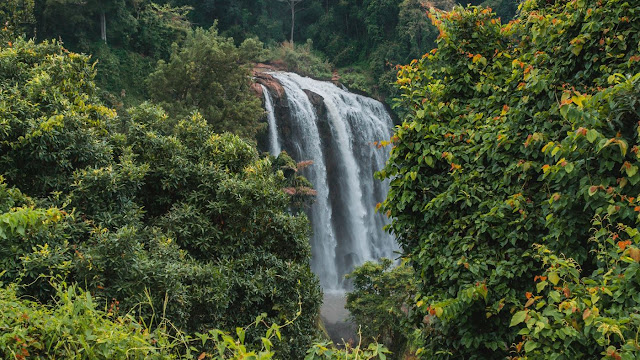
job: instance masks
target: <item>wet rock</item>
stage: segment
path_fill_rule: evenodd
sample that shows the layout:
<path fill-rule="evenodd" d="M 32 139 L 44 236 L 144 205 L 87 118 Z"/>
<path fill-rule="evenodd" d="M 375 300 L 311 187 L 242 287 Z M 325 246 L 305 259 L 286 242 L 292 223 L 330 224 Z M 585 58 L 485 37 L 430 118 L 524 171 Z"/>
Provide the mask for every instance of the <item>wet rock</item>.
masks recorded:
<path fill-rule="evenodd" d="M 255 67 L 253 71 L 253 76 L 257 84 L 261 84 L 268 88 L 273 98 L 285 98 L 285 91 L 281 84 L 269 74 L 265 71 L 276 71 L 270 68 L 264 67 L 264 63 L 259 65 L 263 65 L 263 67 Z"/>

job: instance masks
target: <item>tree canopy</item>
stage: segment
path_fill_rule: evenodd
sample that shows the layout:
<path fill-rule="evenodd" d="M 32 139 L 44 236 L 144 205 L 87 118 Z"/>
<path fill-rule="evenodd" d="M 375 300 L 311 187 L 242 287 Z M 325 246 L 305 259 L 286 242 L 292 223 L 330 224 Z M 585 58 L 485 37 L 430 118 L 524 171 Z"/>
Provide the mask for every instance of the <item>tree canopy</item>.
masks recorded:
<path fill-rule="evenodd" d="M 94 82 L 95 70 L 88 57 L 67 51 L 56 41 L 39 43 L 19 39 L 0 49 L 0 211 L 0 239 L 3 244 L 0 256 L 5 273 L 2 280 L 20 284 L 19 290 L 46 304 L 56 292 L 48 279 L 80 284 L 101 301 L 117 301 L 121 309 L 132 309 L 148 322 L 162 315 L 180 331 L 194 332 L 214 328 L 232 330 L 237 326 L 251 324 L 262 312 L 266 321 L 280 323 L 296 318 L 296 322 L 282 330 L 283 341 L 275 345 L 284 358 L 302 358 L 316 333 L 316 318 L 321 296 L 317 278 L 310 271 L 309 223 L 304 214 L 289 211 L 293 199 L 281 190 L 292 185 L 273 158 L 260 158 L 255 148 L 235 135 L 216 133 L 198 112 L 183 116 L 168 116 L 161 107 L 146 103 L 130 109 L 122 116 L 98 101 Z M 246 339 L 258 339 L 262 330 L 248 329 Z"/>
<path fill-rule="evenodd" d="M 207 30 L 199 29 L 189 32 L 183 46 L 179 48 L 175 46 L 168 62 L 160 61 L 155 71 L 149 76 L 148 85 L 151 99 L 161 104 L 173 115 L 184 115 L 194 111 L 199 111 L 209 123 L 212 129 L 218 132 L 231 131 L 241 135 L 248 139 L 252 139 L 260 128 L 265 126 L 259 122 L 263 112 L 260 100 L 250 91 L 251 79 L 250 64 L 258 54 L 254 51 L 257 45 L 257 53 L 262 49 L 262 45 L 251 39 L 244 41 L 239 48 L 235 46 L 233 39 L 220 36 L 215 26 Z"/>

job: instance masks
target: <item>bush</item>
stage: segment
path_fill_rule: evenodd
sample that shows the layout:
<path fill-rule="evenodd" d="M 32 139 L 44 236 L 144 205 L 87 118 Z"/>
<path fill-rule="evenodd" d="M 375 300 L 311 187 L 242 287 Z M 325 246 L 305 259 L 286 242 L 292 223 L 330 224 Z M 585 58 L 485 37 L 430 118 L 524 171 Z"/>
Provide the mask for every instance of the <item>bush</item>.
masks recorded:
<path fill-rule="evenodd" d="M 33 357 L 47 359 L 65 358 L 70 359 L 170 359 L 156 347 L 157 340 L 156 336 L 130 316 L 116 316 L 113 312 L 100 310 L 91 296 L 72 286 L 57 292 L 58 300 L 55 307 L 46 307 L 36 303 L 18 298 L 15 287 L 0 288 L 0 326 L 2 333 L 0 337 L 0 352 L 3 358 L 28 359 Z"/>
<path fill-rule="evenodd" d="M 609 223 L 609 217 L 600 220 L 594 219 L 593 240 L 602 267 L 591 274 L 585 273 L 576 261 L 554 252 L 543 246 L 537 246 L 534 255 L 543 264 L 540 275 L 535 280 L 537 290 L 524 294 L 528 301 L 513 315 L 510 326 L 516 326 L 523 338 L 511 347 L 516 355 L 513 359 L 553 358 L 558 359 L 592 358 L 613 359 L 637 359 L 639 350 L 637 335 L 640 330 L 640 302 L 638 298 L 640 287 L 638 276 L 640 257 L 640 237 L 637 228 Z"/>
<path fill-rule="evenodd" d="M 491 359 L 507 356 L 522 334 L 529 335 L 518 350 L 533 358 L 552 356 L 572 358 L 611 346 L 620 354 L 627 341 L 612 340 L 608 345 L 592 333 L 573 338 L 573 324 L 563 322 L 550 305 L 541 311 L 542 319 L 533 315 L 526 320 L 532 335 L 510 327 L 512 318 L 530 299 L 524 295 L 535 292 L 534 280 L 550 267 L 535 255 L 534 244 L 542 245 L 554 254 L 563 254 L 577 262 L 587 278 L 592 274 L 598 282 L 611 267 L 597 258 L 597 243 L 589 241 L 593 217 L 608 215 L 611 222 L 637 227 L 636 195 L 640 192 L 637 170 L 638 123 L 637 98 L 640 67 L 638 4 L 622 1 L 560 1 L 545 3 L 531 0 L 523 2 L 519 19 L 502 26 L 489 9 L 459 7 L 449 13 L 430 13 L 440 32 L 437 49 L 399 69 L 397 81 L 404 110 L 408 112 L 394 136 L 390 160 L 380 176 L 391 180 L 391 191 L 382 207 L 393 219 L 390 229 L 396 234 L 420 278 L 417 304 L 426 318 L 416 317 L 415 323 L 423 332 L 422 357 L 432 359 L 456 358 Z M 625 322 L 626 312 L 614 311 L 606 316 Z M 560 323 L 566 338 L 552 335 Z M 620 299 L 633 309 L 635 300 Z"/>
<path fill-rule="evenodd" d="M 392 260 L 383 258 L 379 263 L 368 262 L 358 267 L 351 273 L 346 276 L 353 281 L 354 290 L 348 293 L 346 307 L 350 311 L 353 321 L 360 327 L 362 334 L 365 338 L 364 345 L 368 345 L 374 341 L 382 343 L 392 351 L 394 359 L 402 359 L 409 346 L 408 341 L 409 335 L 413 330 L 409 320 L 409 311 L 413 312 L 413 299 L 416 294 L 416 287 L 413 270 L 405 260 L 400 265 L 394 264 Z"/>
<path fill-rule="evenodd" d="M 193 9 L 187 6 L 177 7 L 173 7 L 167 4 L 161 5 L 153 3 L 147 3 L 142 11 L 138 14 L 138 31 L 134 37 L 134 41 L 133 48 L 140 53 L 158 59 L 167 59 L 171 53 L 172 43 L 181 44 L 191 29 L 191 25 L 187 18 L 188 13 Z"/>
<path fill-rule="evenodd" d="M 141 104 L 148 96 L 145 82 L 150 73 L 154 71 L 156 61 L 153 58 L 147 57 L 135 52 L 108 46 L 101 42 L 91 44 L 90 51 L 93 59 L 97 62 L 95 82 L 102 92 L 100 95 L 110 102 L 120 113 L 126 107 Z"/>
<path fill-rule="evenodd" d="M 383 345 L 376 343 L 372 343 L 365 347 L 360 343 L 354 347 L 349 344 L 344 344 L 344 348 L 340 349 L 336 349 L 331 343 L 315 343 L 307 352 L 307 356 L 303 359 L 308 360 L 372 360 L 377 359 L 382 360 L 386 360 L 386 356 L 390 353 Z"/>
<path fill-rule="evenodd" d="M 119 303 L 113 302 L 101 310 L 92 295 L 74 286 L 62 284 L 53 285 L 56 290 L 55 305 L 47 306 L 17 297 L 16 286 L 0 287 L 0 328 L 4 330 L 0 336 L 0 353 L 4 358 L 27 359 L 34 357 L 45 359 L 159 359 L 190 360 L 195 358 L 220 360 L 229 359 L 248 359 L 264 360 L 282 357 L 272 348 L 281 341 L 281 331 L 294 323 L 295 319 L 278 324 L 268 324 L 263 313 L 245 327 L 236 327 L 234 335 L 215 329 L 193 334 L 171 331 L 171 324 L 161 318 L 157 325 L 143 322 L 130 314 L 118 314 Z M 377 359 L 384 360 L 387 351 L 382 345 L 372 344 L 366 349 L 346 347 L 342 350 L 331 348 L 329 344 L 317 344 L 309 349 L 306 359 Z M 257 342 L 250 342 L 246 336 L 249 329 L 257 329 L 261 335 Z"/>
<path fill-rule="evenodd" d="M 0 30 L 0 44 L 4 47 L 11 43 L 15 38 L 26 35 L 28 26 L 35 23 L 34 13 L 33 13 L 35 4 L 33 0 L 5 0 L 0 6 L 0 24 L 2 27 Z"/>
<path fill-rule="evenodd" d="M 296 45 L 286 42 L 279 46 L 271 49 L 268 57 L 269 61 L 276 62 L 282 62 L 288 71 L 294 72 L 301 75 L 323 80 L 330 80 L 332 76 L 332 67 L 330 63 L 323 59 L 322 55 L 316 52 L 312 48 L 312 44 L 309 40 L 305 45 Z"/>

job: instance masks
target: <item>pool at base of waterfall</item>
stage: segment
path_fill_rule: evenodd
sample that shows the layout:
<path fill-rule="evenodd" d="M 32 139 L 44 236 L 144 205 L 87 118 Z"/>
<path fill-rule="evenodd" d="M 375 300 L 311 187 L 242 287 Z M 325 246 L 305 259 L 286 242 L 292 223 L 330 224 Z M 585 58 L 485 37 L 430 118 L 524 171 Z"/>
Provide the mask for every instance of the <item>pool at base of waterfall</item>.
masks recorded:
<path fill-rule="evenodd" d="M 320 315 L 327 333 L 333 342 L 337 345 L 348 343 L 358 344 L 357 326 L 349 319 L 349 311 L 345 309 L 346 299 L 346 292 L 326 292 L 324 295 L 323 304 L 320 310 Z"/>

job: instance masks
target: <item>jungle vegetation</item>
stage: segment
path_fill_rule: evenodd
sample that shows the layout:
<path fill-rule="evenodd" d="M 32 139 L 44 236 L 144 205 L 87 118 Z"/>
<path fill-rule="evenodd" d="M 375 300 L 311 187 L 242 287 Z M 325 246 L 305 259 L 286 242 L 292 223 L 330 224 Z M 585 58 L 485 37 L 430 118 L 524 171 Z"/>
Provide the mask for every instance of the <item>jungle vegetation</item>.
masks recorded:
<path fill-rule="evenodd" d="M 0 352 L 4 358 L 312 359 L 574 359 L 578 358 L 635 359 L 640 352 L 640 276 L 638 139 L 640 132 L 640 4 L 622 0 L 534 0 L 516 1 L 478 0 L 466 8 L 447 1 L 428 4 L 415 0 L 305 0 L 295 4 L 294 44 L 283 43 L 291 34 L 290 4 L 281 1 L 11 0 L 0 3 L 0 309 Z M 269 61 L 321 79 L 335 75 L 351 87 L 391 101 L 401 122 L 392 138 L 380 143 L 391 148 L 391 159 L 377 177 L 391 181 L 391 192 L 377 210 L 387 214 L 404 253 L 400 267 L 389 260 L 366 264 L 350 275 L 355 287 L 347 299 L 355 322 L 362 326 L 363 341 L 339 352 L 321 339 L 316 317 L 323 293 L 309 267 L 309 223 L 301 209 L 314 199 L 289 196 L 283 188 L 309 185 L 293 171 L 297 165 L 288 155 L 266 156 L 255 149 L 254 138 L 262 129 L 260 102 L 249 91 L 253 63 Z"/>

